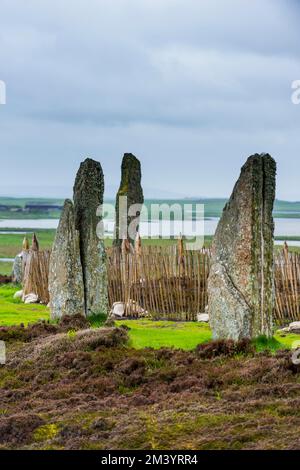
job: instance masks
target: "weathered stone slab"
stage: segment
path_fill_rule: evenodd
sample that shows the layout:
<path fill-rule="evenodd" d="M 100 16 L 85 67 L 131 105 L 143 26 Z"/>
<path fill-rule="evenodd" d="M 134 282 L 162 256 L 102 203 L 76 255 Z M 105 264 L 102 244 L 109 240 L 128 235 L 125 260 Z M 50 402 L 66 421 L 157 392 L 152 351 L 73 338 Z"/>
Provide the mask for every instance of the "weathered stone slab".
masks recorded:
<path fill-rule="evenodd" d="M 260 155 L 256 154 L 250 157 L 242 168 L 240 177 L 236 184 L 230 199 L 225 207 L 215 235 L 212 250 L 212 260 L 208 286 L 210 323 L 215 338 L 239 339 L 256 337 L 261 335 L 272 336 L 272 316 L 274 304 L 273 242 L 274 226 L 272 215 L 275 193 L 276 164 L 270 155 L 264 154 Z"/>
<path fill-rule="evenodd" d="M 15 257 L 13 265 L 12 273 L 13 282 L 17 284 L 22 284 L 23 280 L 23 259 L 22 252 Z"/>
<path fill-rule="evenodd" d="M 205 313 L 198 313 L 197 316 L 197 321 L 199 322 L 203 322 L 208 323 L 209 321 L 209 315 Z"/>
<path fill-rule="evenodd" d="M 74 188 L 75 226 L 79 233 L 81 262 L 83 271 L 83 278 L 86 315 L 90 315 L 102 313 L 108 314 L 108 297 L 106 260 L 104 242 L 97 237 L 97 226 L 101 219 L 97 212 L 98 207 L 103 204 L 104 182 L 103 172 L 100 163 L 90 159 L 86 159 L 81 165 L 76 177 Z"/>
<path fill-rule="evenodd" d="M 141 184 L 141 165 L 139 160 L 131 153 L 125 153 L 122 161 L 121 170 L 121 181 L 116 200 L 116 214 L 115 237 L 114 243 L 117 247 L 122 245 L 122 239 L 128 238 L 132 244 L 134 244 L 139 223 L 139 217 L 144 201 L 143 190 Z M 123 197 L 127 197 L 127 211 L 123 214 L 122 207 L 122 201 Z M 133 228 L 134 228 L 134 233 L 128 233 L 128 228 L 133 221 L 135 221 Z M 130 214 L 129 208 L 134 206 L 134 213 Z"/>
<path fill-rule="evenodd" d="M 64 205 L 56 235 L 50 259 L 49 278 L 50 307 L 52 319 L 60 318 L 64 315 L 68 315 L 85 314 L 84 305 L 84 294 L 82 268 L 80 258 L 79 233 L 75 228 L 75 220 L 74 209 L 72 201 L 66 200 Z"/>

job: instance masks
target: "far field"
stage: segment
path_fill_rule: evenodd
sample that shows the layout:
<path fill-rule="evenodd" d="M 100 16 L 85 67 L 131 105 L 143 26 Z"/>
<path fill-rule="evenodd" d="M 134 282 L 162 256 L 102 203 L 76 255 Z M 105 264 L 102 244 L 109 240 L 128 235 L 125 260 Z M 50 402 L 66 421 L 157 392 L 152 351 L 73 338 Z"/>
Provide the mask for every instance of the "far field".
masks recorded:
<path fill-rule="evenodd" d="M 180 205 L 193 203 L 202 204 L 205 206 L 205 217 L 220 217 L 223 209 L 227 201 L 225 198 L 184 198 L 182 199 L 146 199 L 145 204 L 146 208 L 149 208 L 150 204 L 180 204 Z M 62 206 L 64 201 L 63 199 L 44 198 L 22 198 L 0 197 L 0 207 L 3 206 L 23 208 L 28 204 L 58 205 Z M 59 211 L 39 211 L 35 213 L 12 212 L 10 211 L 0 210 L 0 219 L 19 219 L 26 218 L 24 219 L 38 218 L 36 219 L 46 218 L 50 219 L 59 217 Z M 278 217 L 300 218 L 300 202 L 294 202 L 275 200 L 274 215 Z M 110 203 L 114 203 L 114 198 L 106 198 L 105 202 Z"/>

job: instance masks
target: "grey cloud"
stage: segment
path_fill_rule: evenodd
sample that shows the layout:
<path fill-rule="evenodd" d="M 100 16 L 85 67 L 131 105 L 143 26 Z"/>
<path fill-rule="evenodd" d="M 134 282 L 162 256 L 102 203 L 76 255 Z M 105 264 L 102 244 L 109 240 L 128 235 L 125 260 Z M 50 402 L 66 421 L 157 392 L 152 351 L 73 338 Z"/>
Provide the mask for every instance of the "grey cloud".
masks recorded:
<path fill-rule="evenodd" d="M 108 181 L 115 185 L 119 177 L 119 161 L 124 151 L 137 152 L 142 160 L 146 185 L 172 191 L 180 186 L 185 194 L 226 195 L 236 175 L 236 170 L 248 154 L 258 151 L 272 151 L 280 162 L 279 191 L 281 197 L 300 198 L 292 184 L 300 170 L 300 164 L 295 163 L 299 154 L 299 130 L 300 107 L 290 104 L 291 82 L 300 77 L 300 61 L 298 35 L 299 9 L 294 1 L 253 0 L 246 3 L 240 0 L 92 0 L 42 1 L 36 0 L 2 0 L 1 5 L 0 30 L 0 78 L 7 82 L 7 105 L 0 108 L 0 129 L 1 153 L 7 162 L 20 170 L 12 180 L 10 168 L 4 169 L 0 183 L 33 178 L 41 182 L 40 186 L 71 185 L 73 175 L 80 160 L 86 153 L 102 160 Z M 294 169 L 288 183 L 286 165 Z M 183 154 L 186 171 L 181 168 Z M 221 171 L 213 176 L 216 165 Z"/>

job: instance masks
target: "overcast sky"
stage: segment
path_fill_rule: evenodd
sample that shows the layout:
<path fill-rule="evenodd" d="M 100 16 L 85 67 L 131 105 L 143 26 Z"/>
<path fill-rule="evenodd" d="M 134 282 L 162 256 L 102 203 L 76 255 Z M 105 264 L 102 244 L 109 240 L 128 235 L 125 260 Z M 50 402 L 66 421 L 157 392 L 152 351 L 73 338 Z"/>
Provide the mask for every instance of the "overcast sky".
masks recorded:
<path fill-rule="evenodd" d="M 131 152 L 141 159 L 146 196 L 229 196 L 242 164 L 250 154 L 264 152 L 271 153 L 278 163 L 278 198 L 300 201 L 300 107 L 291 103 L 291 82 L 300 78 L 299 2 L 291 0 L 25 0 L 0 0 L 0 79 L 7 83 L 7 105 L 0 105 L 0 142 L 1 148 L 0 195 L 69 196 L 80 161 L 89 156 L 99 160 L 103 167 L 108 196 L 119 184 L 121 159 L 124 152 Z"/>

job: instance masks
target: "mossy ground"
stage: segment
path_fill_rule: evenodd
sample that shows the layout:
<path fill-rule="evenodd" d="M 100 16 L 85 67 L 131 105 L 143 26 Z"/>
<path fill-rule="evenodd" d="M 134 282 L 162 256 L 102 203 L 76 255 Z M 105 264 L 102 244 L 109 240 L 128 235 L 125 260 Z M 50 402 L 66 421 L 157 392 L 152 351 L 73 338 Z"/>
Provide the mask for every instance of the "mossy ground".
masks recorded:
<path fill-rule="evenodd" d="M 94 336 L 79 332 L 70 338 L 68 334 L 35 339 L 28 344 L 8 343 L 8 364 L 0 368 L 0 449 L 121 449 L 167 450 L 242 449 L 300 449 L 299 426 L 300 373 L 291 367 L 290 352 L 256 353 L 249 349 L 234 355 L 221 354 L 211 358 L 201 356 L 199 350 L 187 351 L 168 349 L 132 349 L 126 342 L 126 333 L 120 328 L 90 330 Z"/>

